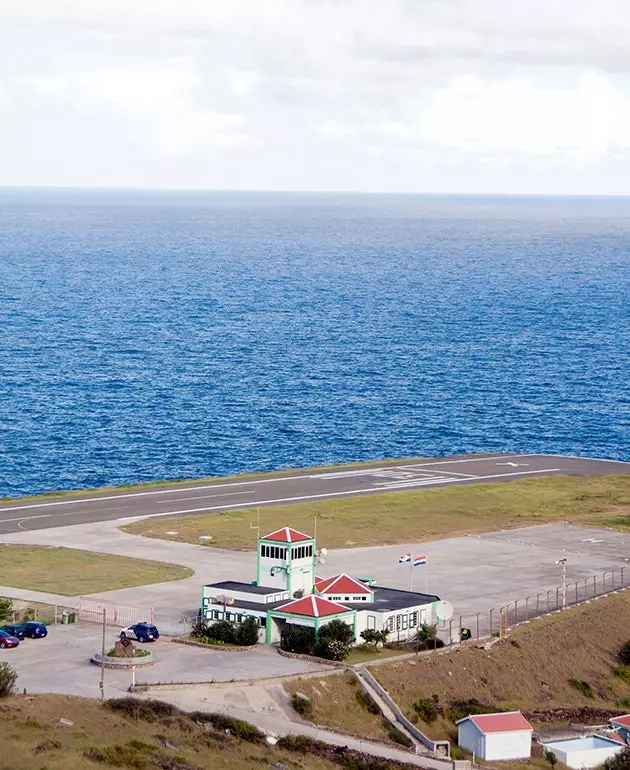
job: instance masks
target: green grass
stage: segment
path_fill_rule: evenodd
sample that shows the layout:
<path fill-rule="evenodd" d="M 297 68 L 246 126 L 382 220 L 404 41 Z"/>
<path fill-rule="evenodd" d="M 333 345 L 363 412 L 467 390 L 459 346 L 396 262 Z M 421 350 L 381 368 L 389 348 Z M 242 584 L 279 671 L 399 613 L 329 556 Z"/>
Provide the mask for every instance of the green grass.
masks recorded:
<path fill-rule="evenodd" d="M 177 565 L 72 549 L 0 544 L 0 562 L 2 566 L 1 585 L 68 596 L 74 596 L 181 579 L 192 576 L 194 572 L 189 568 Z"/>
<path fill-rule="evenodd" d="M 6 497 L 0 498 L 0 506 L 53 500 L 71 498 L 79 498 L 126 492 L 140 492 L 157 489 L 177 488 L 184 486 L 204 485 L 229 481 L 233 482 L 259 478 L 272 478 L 284 475 L 289 472 L 293 475 L 306 475 L 316 472 L 322 472 L 334 470 L 357 469 L 369 467 L 396 464 L 411 460 L 418 462 L 432 458 L 399 458 L 397 459 L 388 459 L 295 469 L 289 468 L 266 472 L 253 472 L 229 476 L 206 477 L 194 479 L 163 480 L 147 482 L 141 482 L 136 484 L 74 490 L 45 492 L 38 495 L 29 495 L 18 497 Z"/>
<path fill-rule="evenodd" d="M 260 511 L 262 533 L 287 525 L 312 534 L 316 516 L 318 542 L 330 548 L 382 545 L 431 539 L 559 521 L 630 529 L 630 476 L 604 476 L 592 477 L 550 476 L 506 482 L 436 488 L 264 507 Z M 124 531 L 147 536 L 200 544 L 200 536 L 212 536 L 211 546 L 249 550 L 255 548 L 256 534 L 249 525 L 257 519 L 255 510 L 242 509 L 215 514 L 147 520 L 123 527 Z M 165 534 L 174 530 L 176 535 Z"/>
<path fill-rule="evenodd" d="M 408 654 L 414 651 L 412 647 L 408 649 L 403 649 L 383 648 L 375 651 L 373 646 L 362 645 L 358 645 L 351 649 L 350 653 L 343 663 L 351 666 L 362 663 L 388 659 Z"/>

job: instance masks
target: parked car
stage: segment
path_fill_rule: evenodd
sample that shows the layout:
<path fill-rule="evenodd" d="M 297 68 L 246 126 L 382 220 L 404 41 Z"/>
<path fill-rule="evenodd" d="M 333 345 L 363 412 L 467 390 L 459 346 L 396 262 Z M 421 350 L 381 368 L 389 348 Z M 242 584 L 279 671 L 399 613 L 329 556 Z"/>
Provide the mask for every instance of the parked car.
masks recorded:
<path fill-rule="evenodd" d="M 25 637 L 34 639 L 46 637 L 48 633 L 46 625 L 44 623 L 36 621 L 28 621 L 23 624 Z"/>
<path fill-rule="evenodd" d="M 21 642 L 25 637 L 25 628 L 23 624 L 7 624 L 0 627 L 0 631 L 4 631 L 11 636 L 18 638 Z"/>
<path fill-rule="evenodd" d="M 137 641 L 143 643 L 156 641 L 159 637 L 159 632 L 156 626 L 147 622 L 139 622 L 121 630 L 120 635 L 121 640 L 125 638 Z"/>
<path fill-rule="evenodd" d="M 5 631 L 0 630 L 0 648 L 12 648 L 16 647 L 20 644 L 20 640 L 16 637 L 11 635 Z"/>

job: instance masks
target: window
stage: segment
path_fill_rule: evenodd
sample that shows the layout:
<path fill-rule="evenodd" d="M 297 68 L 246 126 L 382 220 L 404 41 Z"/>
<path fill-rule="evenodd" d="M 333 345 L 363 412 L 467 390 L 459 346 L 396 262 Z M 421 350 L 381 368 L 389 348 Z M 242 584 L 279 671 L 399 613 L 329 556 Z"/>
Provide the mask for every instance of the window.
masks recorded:
<path fill-rule="evenodd" d="M 394 620 L 393 616 L 389 616 L 387 620 L 387 626 L 388 631 L 392 631 L 394 627 Z"/>
<path fill-rule="evenodd" d="M 266 617 L 260 617 L 259 620 L 260 626 L 264 628 L 266 627 Z"/>
<path fill-rule="evenodd" d="M 238 622 L 242 622 L 243 620 L 243 616 L 242 614 L 238 614 L 237 616 L 237 620 Z"/>
<path fill-rule="evenodd" d="M 406 614 L 402 616 L 402 629 L 405 630 L 407 629 L 408 625 L 408 617 Z"/>
<path fill-rule="evenodd" d="M 417 619 L 418 615 L 417 611 L 410 613 L 409 620 L 409 626 L 410 628 L 414 628 L 417 624 Z"/>
<path fill-rule="evenodd" d="M 203 597 L 203 605 L 204 607 L 208 605 L 209 603 L 209 598 L 207 597 Z"/>
<path fill-rule="evenodd" d="M 368 615 L 367 620 L 367 628 L 370 629 L 375 629 L 376 627 L 376 620 L 375 616 L 371 615 Z"/>
<path fill-rule="evenodd" d="M 396 630 L 400 630 L 401 628 L 402 621 L 402 617 L 401 615 L 397 615 L 396 618 Z"/>
<path fill-rule="evenodd" d="M 344 596 L 344 601 L 350 601 L 350 597 L 346 596 L 345 598 Z"/>
<path fill-rule="evenodd" d="M 282 600 L 282 594 L 275 594 L 274 597 L 273 601 L 278 601 Z"/>

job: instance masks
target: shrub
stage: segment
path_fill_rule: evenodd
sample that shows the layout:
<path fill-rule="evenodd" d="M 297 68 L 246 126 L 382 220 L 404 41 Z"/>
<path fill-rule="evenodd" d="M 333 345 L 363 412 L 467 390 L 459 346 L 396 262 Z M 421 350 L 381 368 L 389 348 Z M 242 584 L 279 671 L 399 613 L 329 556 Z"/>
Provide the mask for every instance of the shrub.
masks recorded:
<path fill-rule="evenodd" d="M 153 751 L 153 747 L 138 740 L 133 740 L 124 745 L 120 744 L 114 744 L 98 748 L 94 746 L 85 752 L 84 756 L 92 761 L 99 762 L 113 766 L 118 767 L 148 768 L 154 766 L 153 762 L 149 763 L 147 756 L 147 752 Z"/>
<path fill-rule="evenodd" d="M 0 662 L 0 697 L 6 697 L 12 694 L 18 677 L 17 672 L 6 662 Z"/>
<path fill-rule="evenodd" d="M 220 620 L 208 626 L 207 627 L 206 635 L 211 638 L 226 643 L 234 643 L 235 639 L 235 627 L 232 622 L 225 620 Z"/>
<path fill-rule="evenodd" d="M 141 700 L 130 697 L 124 697 L 122 698 L 110 699 L 105 702 L 106 708 L 121 714 L 137 721 L 155 722 L 165 718 L 175 716 L 181 713 L 177 707 L 171 704 L 161 701 L 152 699 L 146 700 Z"/>
<path fill-rule="evenodd" d="M 384 718 L 382 720 L 382 726 L 387 732 L 390 738 L 395 742 L 408 748 L 413 748 L 413 742 L 401 730 Z"/>
<path fill-rule="evenodd" d="M 315 643 L 314 629 L 302 626 L 287 624 L 281 633 L 281 638 L 280 645 L 281 649 L 290 652 L 302 654 L 313 654 Z"/>
<path fill-rule="evenodd" d="M 4 622 L 8 620 L 12 620 L 13 616 L 13 600 L 6 598 L 0 598 L 0 622 Z"/>
<path fill-rule="evenodd" d="M 306 736 L 300 735 L 287 735 L 279 738 L 277 745 L 281 748 L 289 751 L 307 754 L 320 754 L 328 751 L 329 747 L 326 743 L 312 739 Z"/>
<path fill-rule="evenodd" d="M 618 655 L 620 662 L 624 665 L 630 665 L 630 640 L 623 645 L 619 651 Z"/>
<path fill-rule="evenodd" d="M 558 760 L 556 754 L 550 750 L 546 749 L 544 752 L 544 757 L 553 769 L 556 764 L 557 764 Z"/>
<path fill-rule="evenodd" d="M 626 747 L 620 752 L 614 756 L 606 760 L 601 767 L 605 770 L 630 770 L 630 747 Z"/>
<path fill-rule="evenodd" d="M 578 691 L 583 695 L 588 698 L 594 698 L 595 696 L 594 692 L 591 686 L 587 681 L 574 678 L 570 678 L 568 681 L 569 685 Z"/>
<path fill-rule="evenodd" d="M 312 715 L 312 704 L 309 698 L 306 697 L 299 693 L 293 693 L 291 699 L 291 703 L 296 712 L 303 716 L 310 718 Z"/>
<path fill-rule="evenodd" d="M 455 723 L 459 720 L 469 715 L 492 713 L 503 711 L 495 706 L 482 703 L 475 698 L 462 700 L 455 700 L 451 702 L 449 707 L 444 714 L 450 722 Z"/>
<path fill-rule="evenodd" d="M 370 713 L 376 715 L 380 715 L 381 711 L 378 705 L 370 695 L 362 690 L 359 689 L 355 694 L 355 697 L 359 705 L 366 709 Z"/>
<path fill-rule="evenodd" d="M 413 709 L 421 720 L 427 724 L 433 723 L 437 718 L 439 714 L 438 709 L 438 701 L 436 696 L 432 698 L 421 698 L 414 703 L 413 704 Z"/>
<path fill-rule="evenodd" d="M 190 713 L 190 718 L 199 723 L 204 724 L 211 724 L 217 730 L 226 731 L 238 738 L 253 743 L 262 743 L 265 739 L 265 735 L 255 726 L 245 721 L 222 714 L 201 712 L 196 712 Z"/>
<path fill-rule="evenodd" d="M 206 620 L 202 618 L 198 618 L 192 623 L 191 627 L 190 636 L 194 638 L 207 637 L 208 635 L 208 624 Z"/>
<path fill-rule="evenodd" d="M 234 640 L 237 645 L 244 646 L 250 646 L 258 643 L 258 625 L 256 621 L 253 617 L 249 617 L 235 627 Z"/>
<path fill-rule="evenodd" d="M 630 665 L 621 665 L 623 666 L 618 666 L 613 669 L 614 675 L 626 682 L 630 684 Z"/>
<path fill-rule="evenodd" d="M 367 645 L 373 644 L 376 651 L 378 649 L 379 644 L 383 645 L 387 642 L 388 630 L 386 629 L 379 631 L 375 629 L 366 629 L 359 634 L 366 644 Z"/>
<path fill-rule="evenodd" d="M 318 656 L 333 660 L 343 660 L 349 653 L 351 647 L 354 643 L 355 639 L 353 628 L 343 621 L 338 619 L 335 619 L 326 624 L 319 629 L 318 639 L 315 652 Z"/>

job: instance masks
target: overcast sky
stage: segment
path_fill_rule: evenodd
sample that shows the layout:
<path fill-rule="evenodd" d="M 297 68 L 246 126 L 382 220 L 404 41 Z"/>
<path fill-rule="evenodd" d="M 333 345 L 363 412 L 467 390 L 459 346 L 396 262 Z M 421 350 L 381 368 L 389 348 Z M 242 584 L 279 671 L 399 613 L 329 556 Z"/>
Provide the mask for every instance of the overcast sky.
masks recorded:
<path fill-rule="evenodd" d="M 630 194 L 630 0 L 0 0 L 0 185 L 114 186 L 171 188 Z"/>

